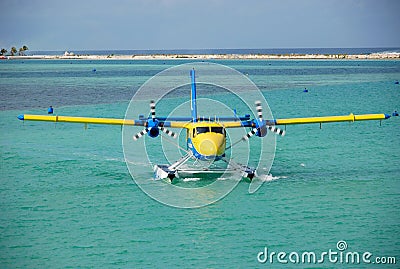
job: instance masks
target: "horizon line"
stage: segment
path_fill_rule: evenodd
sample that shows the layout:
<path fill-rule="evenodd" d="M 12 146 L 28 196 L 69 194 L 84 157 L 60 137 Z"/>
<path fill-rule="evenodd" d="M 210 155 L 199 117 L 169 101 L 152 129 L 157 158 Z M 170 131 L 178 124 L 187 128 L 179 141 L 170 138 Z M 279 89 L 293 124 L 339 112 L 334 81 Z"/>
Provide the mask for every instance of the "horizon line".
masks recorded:
<path fill-rule="evenodd" d="M 300 50 L 307 49 L 400 49 L 400 46 L 375 46 L 371 47 L 367 46 L 363 47 L 283 47 L 261 48 L 175 48 L 161 49 L 163 48 L 158 49 L 154 48 L 150 49 L 139 49 L 135 48 L 131 49 L 117 49 L 113 48 L 103 49 L 76 49 L 71 48 L 63 49 L 39 49 L 29 50 L 32 51 L 74 51 L 72 50 L 79 51 L 180 51 L 178 50 L 187 51 L 191 51 L 214 50 L 281 50 L 302 49 Z"/>

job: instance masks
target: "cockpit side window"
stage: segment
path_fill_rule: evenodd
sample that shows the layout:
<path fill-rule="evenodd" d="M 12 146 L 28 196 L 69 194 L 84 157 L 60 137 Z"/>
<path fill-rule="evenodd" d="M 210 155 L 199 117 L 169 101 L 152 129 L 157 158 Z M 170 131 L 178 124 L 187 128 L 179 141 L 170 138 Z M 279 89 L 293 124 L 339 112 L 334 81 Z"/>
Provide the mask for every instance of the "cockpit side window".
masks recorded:
<path fill-rule="evenodd" d="M 209 127 L 196 127 L 196 133 L 198 134 L 210 132 Z"/>
<path fill-rule="evenodd" d="M 223 127 L 211 127 L 211 132 L 222 134 L 224 134 L 224 132 Z"/>

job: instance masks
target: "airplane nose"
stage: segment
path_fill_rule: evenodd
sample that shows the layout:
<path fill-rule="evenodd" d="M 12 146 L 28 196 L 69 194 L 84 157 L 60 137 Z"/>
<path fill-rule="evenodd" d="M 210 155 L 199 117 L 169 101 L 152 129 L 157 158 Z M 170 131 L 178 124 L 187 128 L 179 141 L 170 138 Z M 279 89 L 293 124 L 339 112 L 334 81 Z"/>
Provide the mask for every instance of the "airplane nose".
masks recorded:
<path fill-rule="evenodd" d="M 217 153 L 218 148 L 216 144 L 213 140 L 209 139 L 204 139 L 200 144 L 200 151 L 205 155 L 210 155 L 214 156 L 218 154 Z"/>

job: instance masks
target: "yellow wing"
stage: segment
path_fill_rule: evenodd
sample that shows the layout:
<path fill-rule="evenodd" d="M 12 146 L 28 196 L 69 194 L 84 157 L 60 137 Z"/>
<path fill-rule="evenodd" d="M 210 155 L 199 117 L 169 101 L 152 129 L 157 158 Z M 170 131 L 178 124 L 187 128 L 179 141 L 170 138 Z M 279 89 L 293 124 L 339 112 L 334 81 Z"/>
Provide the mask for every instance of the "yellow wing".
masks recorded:
<path fill-rule="evenodd" d="M 105 118 L 78 117 L 64 116 L 56 116 L 38 115 L 34 115 L 24 114 L 17 117 L 21 120 L 38 121 L 63 122 L 73 123 L 98 124 L 121 125 L 139 125 L 140 121 L 130 120 L 125 119 Z"/>
<path fill-rule="evenodd" d="M 94 124 L 117 125 L 145 126 L 146 120 L 131 120 L 127 119 L 105 118 L 83 117 L 62 116 L 36 115 L 24 114 L 17 117 L 21 120 L 38 121 L 59 122 L 75 123 Z M 176 128 L 185 128 L 188 122 L 170 121 L 163 122 L 163 126 L 167 127 Z"/>
<path fill-rule="evenodd" d="M 389 118 L 390 116 L 386 114 L 364 114 L 360 115 L 348 114 L 350 115 L 336 116 L 313 117 L 301 118 L 278 119 L 275 120 L 275 125 L 287 125 L 302 124 L 319 123 L 342 122 L 349 122 L 369 120 L 381 120 Z"/>
<path fill-rule="evenodd" d="M 319 123 L 342 122 L 349 122 L 369 120 L 382 120 L 390 118 L 390 115 L 384 114 L 364 114 L 360 115 L 348 114 L 350 115 L 334 116 L 315 117 L 297 118 L 279 119 L 271 120 L 267 121 L 267 125 L 285 125 L 304 124 Z M 222 122 L 221 124 L 226 128 L 252 127 L 255 127 L 255 124 L 250 121 L 232 121 L 228 122 Z"/>
<path fill-rule="evenodd" d="M 131 120 L 127 119 L 105 118 L 81 117 L 61 116 L 33 115 L 25 114 L 17 117 L 21 120 L 39 121 L 62 122 L 74 123 L 95 124 L 118 125 L 122 125 L 145 126 L 147 120 Z M 317 117 L 295 118 L 268 120 L 266 125 L 285 125 L 304 124 L 319 123 L 342 122 L 349 122 L 369 120 L 383 120 L 389 118 L 391 115 L 383 114 L 365 114 L 359 115 L 349 114 L 351 115 Z M 228 128 L 251 127 L 256 127 L 252 120 L 246 121 L 223 121 L 219 122 L 223 127 Z M 163 126 L 174 128 L 188 128 L 188 122 L 180 121 L 163 121 Z"/>

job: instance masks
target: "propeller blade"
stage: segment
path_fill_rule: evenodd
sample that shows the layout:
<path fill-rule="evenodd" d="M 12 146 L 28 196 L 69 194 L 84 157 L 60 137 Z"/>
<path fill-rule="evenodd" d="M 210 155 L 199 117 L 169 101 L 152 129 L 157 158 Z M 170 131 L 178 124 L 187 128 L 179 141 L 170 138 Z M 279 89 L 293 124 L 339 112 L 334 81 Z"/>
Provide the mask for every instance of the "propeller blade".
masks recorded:
<path fill-rule="evenodd" d="M 155 102 L 156 101 L 152 100 L 150 102 L 150 110 L 153 121 L 154 121 L 156 117 Z"/>
<path fill-rule="evenodd" d="M 273 132 L 283 137 L 284 135 L 285 137 L 285 131 L 280 129 L 273 126 L 267 126 L 268 129 Z"/>
<path fill-rule="evenodd" d="M 262 109 L 261 101 L 255 101 L 256 108 L 259 119 L 261 121 L 263 120 Z"/>
<path fill-rule="evenodd" d="M 253 128 L 252 130 L 247 133 L 247 134 L 242 137 L 242 140 L 247 140 L 251 137 L 256 134 L 257 130 L 257 128 Z"/>
<path fill-rule="evenodd" d="M 147 128 L 143 130 L 133 136 L 133 139 L 136 141 L 147 133 Z"/>
<path fill-rule="evenodd" d="M 160 127 L 160 130 L 171 137 L 176 138 L 177 136 L 177 134 L 164 127 Z"/>

